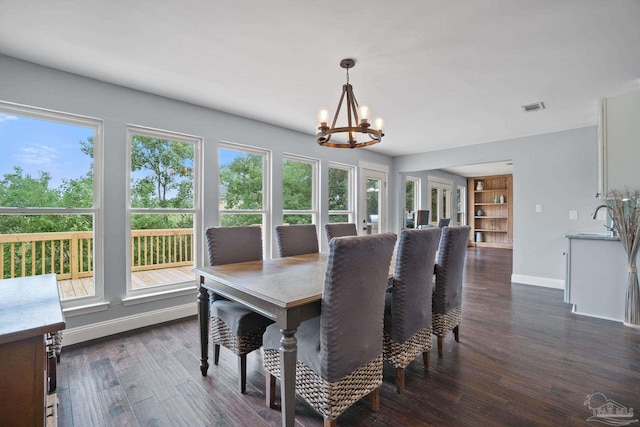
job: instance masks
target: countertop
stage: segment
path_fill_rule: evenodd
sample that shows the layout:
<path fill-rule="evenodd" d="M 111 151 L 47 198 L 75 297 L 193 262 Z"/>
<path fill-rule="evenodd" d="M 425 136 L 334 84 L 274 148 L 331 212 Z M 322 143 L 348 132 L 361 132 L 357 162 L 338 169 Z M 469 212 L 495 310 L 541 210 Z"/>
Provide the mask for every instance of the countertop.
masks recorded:
<path fill-rule="evenodd" d="M 602 233 L 594 232 L 572 232 L 564 235 L 565 238 L 572 239 L 597 240 L 619 241 L 621 237 L 612 235 L 608 232 L 600 232 Z"/>

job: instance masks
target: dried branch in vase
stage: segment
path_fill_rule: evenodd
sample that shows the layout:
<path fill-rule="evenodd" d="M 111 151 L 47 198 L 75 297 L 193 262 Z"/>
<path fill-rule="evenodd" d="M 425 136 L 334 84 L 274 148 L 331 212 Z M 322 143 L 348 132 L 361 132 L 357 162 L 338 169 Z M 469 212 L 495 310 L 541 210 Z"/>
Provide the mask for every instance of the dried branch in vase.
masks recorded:
<path fill-rule="evenodd" d="M 628 258 L 628 269 L 627 296 L 625 306 L 625 325 L 640 328 L 640 287 L 638 279 L 636 263 L 637 256 L 640 245 L 640 189 L 626 189 L 623 191 L 613 190 L 608 193 L 606 200 L 607 210 L 613 222 L 613 225 L 617 230 Z"/>

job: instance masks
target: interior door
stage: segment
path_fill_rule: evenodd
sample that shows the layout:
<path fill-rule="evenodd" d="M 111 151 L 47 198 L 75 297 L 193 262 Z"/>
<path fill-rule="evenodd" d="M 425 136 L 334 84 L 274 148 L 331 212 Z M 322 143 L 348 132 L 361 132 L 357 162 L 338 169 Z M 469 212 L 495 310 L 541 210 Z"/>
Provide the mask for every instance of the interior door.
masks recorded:
<path fill-rule="evenodd" d="M 376 234 L 386 231 L 387 216 L 387 179 L 386 172 L 364 168 L 361 168 L 360 187 L 360 199 L 359 220 L 362 225 L 361 230 L 361 234 Z"/>

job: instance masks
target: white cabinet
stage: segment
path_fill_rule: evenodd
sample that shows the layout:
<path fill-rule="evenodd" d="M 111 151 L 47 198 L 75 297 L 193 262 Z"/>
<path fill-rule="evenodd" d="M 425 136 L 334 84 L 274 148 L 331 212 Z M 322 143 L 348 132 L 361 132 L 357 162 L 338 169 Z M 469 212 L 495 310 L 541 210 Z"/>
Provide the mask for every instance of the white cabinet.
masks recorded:
<path fill-rule="evenodd" d="M 567 235 L 565 240 L 566 246 L 566 267 L 565 302 L 573 304 L 573 313 L 623 322 L 624 318 L 624 312 L 626 295 L 627 271 L 626 255 L 622 245 L 618 238 L 604 237 L 592 238 L 582 235 Z"/>
<path fill-rule="evenodd" d="M 637 173 L 640 156 L 640 91 L 620 96 L 603 99 L 601 108 L 599 124 L 599 187 L 598 191 L 604 194 L 613 189 L 624 190 L 625 187 L 633 188 L 640 187 L 640 174 Z"/>

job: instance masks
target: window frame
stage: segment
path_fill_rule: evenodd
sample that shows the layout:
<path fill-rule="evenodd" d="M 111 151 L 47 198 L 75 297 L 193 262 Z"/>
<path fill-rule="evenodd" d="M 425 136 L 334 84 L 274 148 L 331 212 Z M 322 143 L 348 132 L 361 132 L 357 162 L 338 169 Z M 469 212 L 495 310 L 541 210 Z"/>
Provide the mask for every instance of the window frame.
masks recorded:
<path fill-rule="evenodd" d="M 178 282 L 156 285 L 132 290 L 132 216 L 138 214 L 181 214 L 190 213 L 193 217 L 193 226 L 192 253 L 194 267 L 202 264 L 202 223 L 202 154 L 203 138 L 187 134 L 135 125 L 127 125 L 127 131 L 126 154 L 127 158 L 126 165 L 126 200 L 127 212 L 126 225 L 127 229 L 126 252 L 126 295 L 123 299 L 123 305 L 131 305 L 191 293 L 197 288 L 195 278 Z M 193 187 L 194 199 L 192 208 L 132 208 L 131 203 L 131 144 L 133 135 L 137 135 L 192 144 L 194 145 L 193 172 Z"/>
<path fill-rule="evenodd" d="M 104 123 L 101 119 L 2 101 L 0 101 L 0 113 L 18 115 L 38 120 L 60 123 L 74 126 L 90 128 L 94 130 L 93 153 L 93 203 L 91 208 L 74 208 L 70 207 L 58 208 L 32 207 L 0 207 L 0 215 L 93 215 L 93 276 L 94 294 L 90 296 L 61 300 L 61 305 L 66 315 L 76 315 L 105 310 L 108 303 L 104 301 L 104 251 L 102 210 L 103 190 L 103 145 Z"/>
<path fill-rule="evenodd" d="M 348 210 L 329 210 L 327 205 L 327 217 L 330 223 L 331 223 L 330 219 L 331 215 L 347 215 L 349 223 L 356 223 L 357 213 L 355 210 L 355 202 L 356 194 L 355 190 L 356 180 L 355 181 L 356 166 L 334 162 L 328 162 L 327 177 L 327 193 L 328 195 L 329 179 L 329 169 L 338 169 L 347 171 L 348 175 L 348 187 L 347 191 L 348 197 Z"/>
<path fill-rule="evenodd" d="M 459 216 L 461 219 L 461 221 L 457 221 L 456 225 L 461 226 L 466 225 L 467 219 L 467 198 L 466 194 L 467 188 L 466 186 L 462 186 L 458 185 L 456 189 L 456 197 L 460 199 L 458 204 L 456 200 L 456 221 Z"/>
<path fill-rule="evenodd" d="M 318 177 L 319 173 L 319 161 L 320 160 L 293 154 L 285 153 L 282 156 L 282 171 L 284 176 L 284 165 L 286 161 L 292 161 L 309 164 L 312 166 L 312 204 L 311 209 L 305 210 L 300 210 L 284 209 L 284 205 L 282 211 L 282 221 L 284 224 L 284 215 L 311 215 L 312 220 L 311 224 L 318 224 L 319 218 L 319 181 Z M 281 189 L 284 194 L 284 182 Z"/>
<path fill-rule="evenodd" d="M 216 206 L 218 213 L 217 225 L 222 226 L 222 216 L 225 214 L 260 214 L 263 218 L 262 238 L 263 242 L 263 258 L 270 258 L 271 238 L 271 231 L 272 217 L 271 208 L 272 204 L 271 195 L 271 178 L 272 174 L 271 167 L 271 162 L 272 154 L 271 150 L 253 146 L 226 141 L 220 141 L 218 145 L 218 159 L 217 170 L 218 186 L 220 182 L 220 150 L 224 149 L 262 156 L 263 160 L 262 199 L 262 209 L 221 209 L 221 195 L 219 191 L 217 192 L 218 196 Z"/>
<path fill-rule="evenodd" d="M 407 228 L 407 218 L 410 214 L 413 219 L 415 228 L 415 215 L 417 211 L 421 209 L 421 179 L 413 176 L 407 175 L 404 182 L 404 198 L 405 196 L 403 214 L 404 216 L 401 228 Z M 413 182 L 413 209 L 409 211 L 407 210 L 406 191 L 406 186 L 408 182 Z"/>

